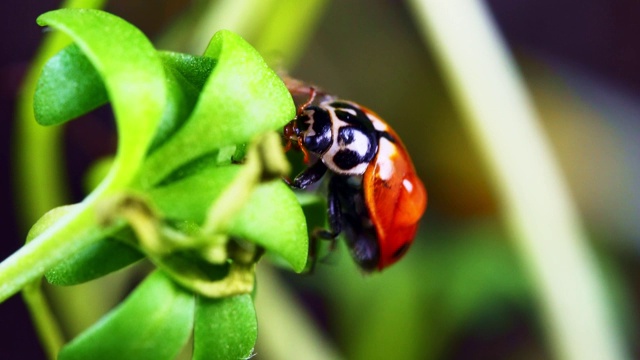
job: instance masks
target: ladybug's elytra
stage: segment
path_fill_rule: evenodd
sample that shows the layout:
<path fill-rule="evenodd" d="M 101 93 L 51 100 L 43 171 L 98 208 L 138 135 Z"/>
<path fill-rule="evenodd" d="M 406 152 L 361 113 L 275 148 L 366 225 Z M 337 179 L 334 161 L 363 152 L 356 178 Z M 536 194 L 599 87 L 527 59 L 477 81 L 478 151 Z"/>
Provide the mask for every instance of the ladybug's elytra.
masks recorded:
<path fill-rule="evenodd" d="M 306 162 L 313 158 L 314 162 L 290 183 L 293 188 L 303 189 L 318 181 L 329 171 L 331 175 L 328 186 L 328 210 L 330 230 L 318 233 L 322 237 L 334 239 L 343 231 L 353 259 L 365 271 L 382 270 L 400 259 L 412 243 L 421 217 L 427 206 L 427 193 L 400 138 L 380 117 L 370 110 L 353 102 L 340 100 L 295 80 L 287 79 L 285 83 L 294 98 L 307 97 L 307 101 L 298 108 L 297 117 L 284 127 L 284 134 L 287 141 L 287 148 L 296 147 L 304 152 Z"/>

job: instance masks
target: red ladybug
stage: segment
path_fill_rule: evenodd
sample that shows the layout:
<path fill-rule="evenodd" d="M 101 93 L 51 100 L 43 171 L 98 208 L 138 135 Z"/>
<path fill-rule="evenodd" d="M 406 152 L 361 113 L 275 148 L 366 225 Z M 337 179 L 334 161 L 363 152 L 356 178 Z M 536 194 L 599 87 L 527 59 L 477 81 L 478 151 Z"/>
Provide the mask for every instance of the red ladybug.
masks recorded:
<path fill-rule="evenodd" d="M 365 271 L 382 270 L 400 259 L 412 243 L 421 217 L 426 209 L 427 193 L 400 138 L 379 116 L 370 110 L 353 102 L 340 100 L 295 80 L 287 79 L 286 84 L 294 98 L 307 97 L 307 101 L 299 107 L 297 117 L 284 127 L 284 135 L 288 142 L 287 148 L 296 147 L 303 151 L 307 164 L 312 157 L 315 161 L 289 183 L 293 188 L 303 189 L 320 180 L 328 171 L 331 175 L 328 187 L 328 210 L 330 230 L 316 233 L 320 237 L 334 239 L 343 231 L 354 261 Z"/>

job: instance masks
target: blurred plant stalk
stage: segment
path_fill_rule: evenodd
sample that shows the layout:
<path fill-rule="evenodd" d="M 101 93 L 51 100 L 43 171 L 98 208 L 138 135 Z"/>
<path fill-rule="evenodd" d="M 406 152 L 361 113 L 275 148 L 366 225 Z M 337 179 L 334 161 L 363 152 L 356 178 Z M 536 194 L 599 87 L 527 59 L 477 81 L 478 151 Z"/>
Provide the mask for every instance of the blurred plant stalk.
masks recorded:
<path fill-rule="evenodd" d="M 256 293 L 256 310 L 259 328 L 258 353 L 266 359 L 292 360 L 301 358 L 302 353 L 305 360 L 338 360 L 344 358 L 334 348 L 332 343 L 319 331 L 312 320 L 287 286 L 280 278 L 278 274 L 269 265 L 261 264 L 259 268 L 258 289 Z"/>
<path fill-rule="evenodd" d="M 614 322 L 602 275 L 590 248 L 575 205 L 530 100 L 514 61 L 483 3 L 475 0 L 412 0 L 413 13 L 421 29 L 426 42 L 434 49 L 453 95 L 464 114 L 469 129 L 484 157 L 503 207 L 504 216 L 512 232 L 518 250 L 537 288 L 549 340 L 558 359 L 628 359 L 618 328 Z"/>
<path fill-rule="evenodd" d="M 305 1 L 289 0 L 220 0 L 216 1 L 206 0 L 196 0 L 188 10 L 184 12 L 156 42 L 158 48 L 166 48 L 175 51 L 200 54 L 206 47 L 215 31 L 227 29 L 239 34 L 254 46 L 269 63 L 273 67 L 283 67 L 275 70 L 289 70 L 298 61 L 330 2 L 329 0 L 309 0 Z"/>

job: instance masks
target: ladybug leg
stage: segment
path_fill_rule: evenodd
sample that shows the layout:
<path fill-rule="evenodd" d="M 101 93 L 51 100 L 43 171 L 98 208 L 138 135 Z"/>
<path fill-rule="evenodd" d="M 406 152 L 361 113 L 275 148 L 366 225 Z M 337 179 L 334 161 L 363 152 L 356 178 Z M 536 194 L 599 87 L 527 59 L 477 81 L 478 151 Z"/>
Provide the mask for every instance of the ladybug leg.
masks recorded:
<path fill-rule="evenodd" d="M 302 138 L 298 138 L 297 142 L 298 146 L 298 148 L 302 151 L 304 155 L 303 161 L 306 165 L 307 164 L 310 162 L 310 155 L 308 150 L 303 146 L 303 142 Z"/>
<path fill-rule="evenodd" d="M 329 184 L 328 205 L 327 209 L 329 226 L 330 230 L 324 229 L 316 229 L 313 234 L 313 238 L 331 241 L 330 242 L 329 247 L 329 252 L 333 252 L 337 246 L 337 237 L 342 231 L 342 226 L 343 216 L 340 201 L 336 187 L 337 181 L 334 181 L 335 176 Z"/>
<path fill-rule="evenodd" d="M 318 262 L 318 254 L 321 241 L 331 241 L 329 248 L 330 253 L 334 250 L 336 241 L 336 237 L 333 237 L 331 232 L 325 229 L 318 228 L 311 232 L 309 239 L 309 243 L 308 258 L 306 267 L 305 272 L 311 273 L 314 271 L 316 263 Z"/>
<path fill-rule="evenodd" d="M 342 222 L 343 218 L 340 199 L 339 197 L 340 183 L 339 177 L 333 176 L 329 184 L 328 195 L 328 219 L 331 232 L 324 230 L 322 238 L 335 240 L 336 238 L 342 230 Z M 331 246 L 335 248 L 335 245 Z"/>
<path fill-rule="evenodd" d="M 311 273 L 314 269 L 318 259 L 318 253 L 319 241 L 330 241 L 329 248 L 330 253 L 336 249 L 337 243 L 337 236 L 342 232 L 342 221 L 343 217 L 341 209 L 341 205 L 338 191 L 339 181 L 335 180 L 337 177 L 333 177 L 329 183 L 328 206 L 327 211 L 330 230 L 319 228 L 314 230 L 311 234 L 309 241 L 309 258 L 307 264 L 307 271 Z"/>
<path fill-rule="evenodd" d="M 292 145 L 291 142 L 287 142 L 284 148 L 284 152 L 287 152 L 291 150 L 292 149 Z"/>
<path fill-rule="evenodd" d="M 285 182 L 291 187 L 297 189 L 304 189 L 320 180 L 327 170 L 326 165 L 322 161 L 318 160 L 313 165 L 309 167 L 298 175 L 295 178 L 292 182 L 286 179 L 285 178 Z"/>

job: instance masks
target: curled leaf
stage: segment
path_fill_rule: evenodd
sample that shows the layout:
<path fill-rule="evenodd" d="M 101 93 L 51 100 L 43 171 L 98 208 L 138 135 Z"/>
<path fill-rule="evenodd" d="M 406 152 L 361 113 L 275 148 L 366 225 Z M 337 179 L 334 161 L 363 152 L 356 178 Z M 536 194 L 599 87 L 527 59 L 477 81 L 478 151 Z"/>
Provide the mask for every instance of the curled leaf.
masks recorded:
<path fill-rule="evenodd" d="M 88 112 L 107 102 L 108 98 L 105 87 L 100 75 L 78 46 L 74 44 L 62 50 L 46 63 L 39 78 L 34 97 L 34 111 L 36 120 L 42 125 L 56 125 L 75 118 Z"/>
<path fill-rule="evenodd" d="M 190 116 L 177 131 L 149 156 L 145 164 L 143 186 L 149 187 L 157 183 L 179 167 L 203 155 L 227 146 L 248 143 L 255 137 L 270 130 L 280 129 L 295 116 L 295 107 L 288 91 L 281 80 L 266 64 L 254 48 L 237 35 L 228 31 L 220 31 L 213 36 L 204 56 L 214 60 L 215 64 L 203 87 L 199 98 Z"/>
<path fill-rule="evenodd" d="M 102 191 L 127 186 L 137 174 L 140 165 L 155 134 L 156 128 L 164 112 L 167 95 L 167 91 L 164 70 L 158 54 L 150 42 L 139 29 L 118 17 L 100 10 L 88 9 L 60 9 L 43 14 L 37 20 L 40 25 L 48 25 L 64 32 L 71 37 L 102 79 L 109 97 L 116 119 L 119 137 L 118 152 L 111 172 L 103 186 Z"/>

